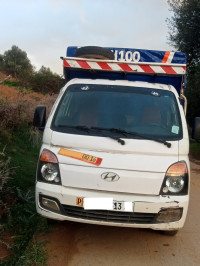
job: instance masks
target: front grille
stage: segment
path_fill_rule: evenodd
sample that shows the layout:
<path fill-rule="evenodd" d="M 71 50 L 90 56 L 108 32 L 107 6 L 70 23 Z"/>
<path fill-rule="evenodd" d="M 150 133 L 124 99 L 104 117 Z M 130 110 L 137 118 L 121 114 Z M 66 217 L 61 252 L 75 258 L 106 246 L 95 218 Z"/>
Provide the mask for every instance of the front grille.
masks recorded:
<path fill-rule="evenodd" d="M 122 212 L 103 210 L 85 210 L 81 207 L 66 205 L 62 205 L 64 211 L 64 215 L 75 218 L 85 219 L 89 220 L 100 221 L 111 222 L 122 223 L 126 223 L 135 224 L 133 223 L 142 224 L 148 224 L 153 223 L 154 219 L 156 215 L 155 213 L 144 213 L 126 212 Z"/>

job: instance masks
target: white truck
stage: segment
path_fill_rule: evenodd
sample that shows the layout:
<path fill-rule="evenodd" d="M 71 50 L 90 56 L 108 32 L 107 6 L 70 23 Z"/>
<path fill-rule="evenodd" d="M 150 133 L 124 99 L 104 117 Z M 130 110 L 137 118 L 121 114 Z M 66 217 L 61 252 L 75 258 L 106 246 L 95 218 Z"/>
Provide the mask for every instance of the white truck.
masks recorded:
<path fill-rule="evenodd" d="M 67 52 L 67 57 L 62 58 L 66 82 L 65 86 L 61 90 L 46 123 L 46 110 L 44 106 L 37 106 L 34 117 L 34 126 L 44 130 L 43 141 L 38 162 L 36 186 L 36 202 L 37 212 L 46 217 L 53 219 L 104 225 L 145 228 L 163 231 L 168 234 L 173 235 L 184 225 L 188 209 L 190 184 L 189 145 L 188 131 L 185 117 L 186 109 L 186 99 L 183 94 L 186 69 L 186 58 L 184 53 L 174 52 L 113 48 L 87 47 L 68 47 Z M 200 137 L 200 122 L 197 118 L 193 136 Z"/>

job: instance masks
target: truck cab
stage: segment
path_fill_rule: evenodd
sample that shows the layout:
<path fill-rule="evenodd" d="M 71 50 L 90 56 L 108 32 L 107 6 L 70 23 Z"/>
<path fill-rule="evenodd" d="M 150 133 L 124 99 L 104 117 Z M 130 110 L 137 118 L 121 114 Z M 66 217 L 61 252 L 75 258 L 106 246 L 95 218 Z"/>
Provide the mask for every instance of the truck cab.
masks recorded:
<path fill-rule="evenodd" d="M 113 53 L 114 59 L 88 56 L 88 51 L 81 53 L 78 47 L 69 47 L 67 51 L 67 57 L 62 58 L 66 80 L 66 84 L 61 90 L 48 118 L 45 123 L 45 108 L 41 107 L 36 109 L 34 125 L 40 128 L 44 127 L 43 141 L 38 162 L 36 188 L 36 205 L 38 213 L 48 218 L 104 225 L 144 228 L 164 231 L 169 234 L 173 235 L 184 225 L 187 213 L 189 201 L 190 168 L 188 156 L 189 150 L 189 139 L 183 104 L 186 100 L 183 95 L 183 85 L 186 68 L 186 59 L 185 54 L 178 52 L 174 53 L 157 51 L 113 48 L 107 48 L 103 50 L 94 47 L 91 53 L 100 51 L 100 56 L 108 50 Z"/>

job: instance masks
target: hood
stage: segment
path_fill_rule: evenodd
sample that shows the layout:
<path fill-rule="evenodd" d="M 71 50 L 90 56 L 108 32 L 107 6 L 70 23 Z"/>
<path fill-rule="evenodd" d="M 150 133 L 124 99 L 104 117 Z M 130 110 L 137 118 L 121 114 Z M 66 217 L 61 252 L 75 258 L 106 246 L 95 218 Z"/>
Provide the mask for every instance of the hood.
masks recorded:
<path fill-rule="evenodd" d="M 160 172 L 166 172 L 167 168 L 173 163 L 178 160 L 178 141 L 171 141 L 171 148 L 169 148 L 165 145 L 161 143 L 155 141 L 138 139 L 124 139 L 126 145 L 122 145 L 115 140 L 107 137 L 103 137 L 79 135 L 67 134 L 62 133 L 54 131 L 52 134 L 51 143 L 53 149 L 55 153 L 58 157 L 60 163 L 65 164 L 85 166 L 92 167 L 97 167 L 116 169 L 123 169 L 135 171 Z M 74 151 L 102 159 L 99 166 L 82 161 L 78 159 L 58 154 L 60 148 L 69 150 Z"/>
<path fill-rule="evenodd" d="M 115 140 L 107 137 L 103 137 L 76 135 L 53 132 L 51 140 L 51 149 L 58 157 L 61 176 L 63 186 L 76 188 L 97 190 L 102 191 L 106 191 L 152 195 L 158 195 L 167 169 L 172 164 L 178 160 L 178 141 L 171 142 L 171 148 L 169 148 L 165 145 L 154 141 L 137 139 L 125 139 L 125 145 L 122 145 Z M 113 181 L 104 177 L 107 173 L 117 175 L 118 178 Z"/>

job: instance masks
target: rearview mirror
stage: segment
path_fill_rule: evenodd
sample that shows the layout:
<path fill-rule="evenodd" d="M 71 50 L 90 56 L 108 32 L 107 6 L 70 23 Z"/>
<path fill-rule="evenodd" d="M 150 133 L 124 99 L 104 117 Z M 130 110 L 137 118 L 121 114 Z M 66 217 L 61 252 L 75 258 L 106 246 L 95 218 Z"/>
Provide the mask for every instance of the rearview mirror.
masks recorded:
<path fill-rule="evenodd" d="M 44 106 L 37 106 L 35 110 L 33 122 L 33 126 L 38 128 L 39 130 L 43 131 L 46 123 L 46 107 Z"/>

